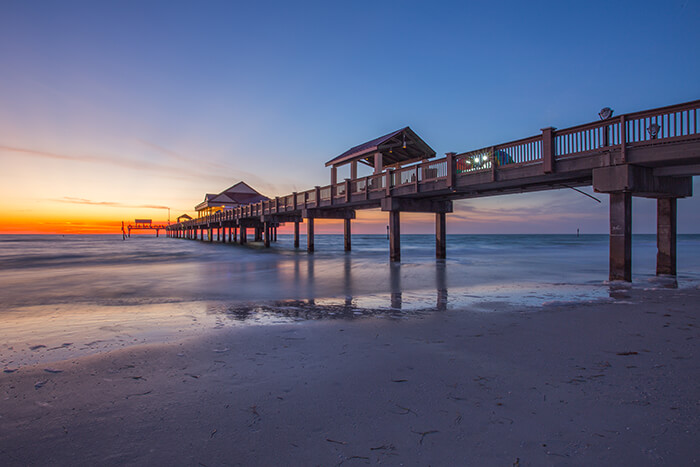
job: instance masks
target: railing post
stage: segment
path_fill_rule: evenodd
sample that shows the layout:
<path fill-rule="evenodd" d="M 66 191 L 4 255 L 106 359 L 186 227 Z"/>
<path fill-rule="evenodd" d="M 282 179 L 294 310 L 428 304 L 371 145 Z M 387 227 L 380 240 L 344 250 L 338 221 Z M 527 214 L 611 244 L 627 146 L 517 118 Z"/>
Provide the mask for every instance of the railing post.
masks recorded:
<path fill-rule="evenodd" d="M 542 146 L 543 168 L 544 173 L 553 173 L 554 171 L 555 154 L 554 153 L 554 127 L 548 127 L 542 129 Z"/>
<path fill-rule="evenodd" d="M 496 155 L 496 151 L 495 147 L 492 147 L 490 151 L 491 157 L 491 181 L 496 181 L 497 178 L 496 173 L 496 168 L 497 162 Z"/>
<path fill-rule="evenodd" d="M 275 200 L 275 213 L 279 213 L 279 197 L 276 197 Z"/>
<path fill-rule="evenodd" d="M 297 209 L 297 192 L 293 192 L 293 210 L 296 211 Z"/>
<path fill-rule="evenodd" d="M 391 176 L 393 172 L 393 170 L 388 168 L 385 173 L 385 186 L 386 196 L 390 196 L 391 194 Z"/>
<path fill-rule="evenodd" d="M 320 186 L 315 186 L 315 205 L 316 207 L 320 206 Z"/>
<path fill-rule="evenodd" d="M 620 115 L 620 134 L 621 156 L 621 163 L 626 163 L 626 122 L 625 115 Z"/>
<path fill-rule="evenodd" d="M 452 152 L 448 152 L 446 155 L 446 160 L 447 168 L 446 166 L 447 178 L 447 188 L 453 189 L 456 185 L 456 168 L 455 159 L 456 153 Z"/>
<path fill-rule="evenodd" d="M 348 203 L 349 203 L 351 199 L 350 192 L 351 182 L 349 178 L 346 178 L 345 181 L 345 202 Z"/>

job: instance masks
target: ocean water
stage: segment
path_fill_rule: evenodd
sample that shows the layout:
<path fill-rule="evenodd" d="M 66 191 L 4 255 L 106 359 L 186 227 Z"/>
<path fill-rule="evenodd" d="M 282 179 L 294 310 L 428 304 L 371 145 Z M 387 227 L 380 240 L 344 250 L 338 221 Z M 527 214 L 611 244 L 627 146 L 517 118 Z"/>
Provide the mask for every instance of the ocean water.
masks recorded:
<path fill-rule="evenodd" d="M 382 235 L 353 235 L 353 252 L 343 252 L 343 235 L 317 235 L 315 253 L 307 254 L 303 235 L 299 251 L 293 248 L 291 236 L 281 235 L 269 250 L 254 242 L 245 246 L 140 235 L 123 241 L 120 235 L 71 236 L 31 235 L 4 235 L 0 237 L 0 365 L 6 367 L 40 361 L 48 361 L 140 343 L 167 341 L 228 326 L 276 324 L 323 319 L 365 319 L 369 317 L 404 319 L 436 312 L 523 310 L 535 311 L 544 304 L 625 298 L 625 287 L 608 283 L 608 239 L 607 235 L 447 235 L 447 260 L 436 260 L 433 235 L 402 235 L 402 263 L 392 265 L 388 260 L 388 240 Z M 670 285 L 655 278 L 656 236 L 636 234 L 633 238 L 633 287 L 644 288 Z M 700 235 L 680 235 L 678 241 L 678 287 L 697 287 L 700 283 Z"/>

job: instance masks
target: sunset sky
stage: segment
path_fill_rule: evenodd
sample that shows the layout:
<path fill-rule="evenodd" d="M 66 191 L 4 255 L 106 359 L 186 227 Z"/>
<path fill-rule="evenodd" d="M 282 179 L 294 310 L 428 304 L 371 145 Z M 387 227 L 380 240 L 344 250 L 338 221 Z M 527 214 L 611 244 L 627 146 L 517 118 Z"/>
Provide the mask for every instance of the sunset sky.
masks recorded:
<path fill-rule="evenodd" d="M 537 134 L 544 126 L 564 127 L 595 120 L 601 107 L 611 106 L 618 114 L 700 99 L 700 1 L 635 2 L 368 2 L 22 1 L 4 0 L 0 5 L 0 205 L 4 215 L 0 233 L 117 233 L 121 222 L 145 217 L 163 221 L 193 210 L 207 192 L 217 193 L 242 179 L 267 196 L 284 195 L 330 182 L 324 163 L 350 147 L 408 125 L 441 155 L 448 151 L 461 152 Z M 576 233 L 607 233 L 608 225 L 607 195 L 597 195 L 602 204 L 569 189 L 549 192 L 456 202 L 454 214 L 448 215 L 448 233 Z M 700 183 L 694 181 L 696 197 L 679 201 L 679 232 L 700 233 Z M 655 232 L 655 202 L 635 198 L 634 232 Z M 384 233 L 386 212 L 359 212 L 354 232 Z M 405 215 L 404 232 L 432 233 L 432 217 Z M 319 226 L 320 233 L 341 231 L 340 221 Z"/>

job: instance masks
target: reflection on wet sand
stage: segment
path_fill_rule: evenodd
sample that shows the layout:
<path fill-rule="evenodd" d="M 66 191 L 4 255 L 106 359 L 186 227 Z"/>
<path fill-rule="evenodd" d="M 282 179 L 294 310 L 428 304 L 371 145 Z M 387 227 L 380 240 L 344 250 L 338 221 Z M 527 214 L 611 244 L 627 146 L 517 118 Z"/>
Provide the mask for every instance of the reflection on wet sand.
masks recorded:
<path fill-rule="evenodd" d="M 608 293 L 610 298 L 616 300 L 624 300 L 632 297 L 632 284 L 624 282 L 615 281 L 608 284 Z M 649 279 L 650 288 L 655 289 L 677 289 L 679 286 L 676 276 L 664 275 L 660 275 Z"/>
<path fill-rule="evenodd" d="M 436 306 L 438 310 L 447 310 L 448 294 L 446 276 L 446 267 L 445 260 L 438 260 L 436 263 L 436 276 L 437 302 Z"/>
<path fill-rule="evenodd" d="M 241 322 L 284 322 L 300 320 L 336 319 L 354 319 L 371 316 L 404 317 L 408 315 L 448 309 L 447 268 L 445 261 L 435 261 L 434 269 L 435 300 L 426 300 L 427 292 L 423 286 L 420 290 L 407 286 L 402 276 L 412 271 L 402 264 L 391 263 L 385 271 L 368 270 L 364 261 L 354 261 L 351 254 L 344 254 L 341 267 L 328 268 L 313 257 L 298 256 L 281 262 L 273 270 L 279 271 L 272 285 L 283 289 L 290 286 L 296 291 L 297 299 L 275 299 L 273 295 L 266 301 L 223 301 L 210 303 L 207 310 L 211 313 L 222 314 L 233 320 Z M 389 283 L 378 293 L 368 293 L 361 285 L 370 275 L 374 281 Z M 388 281 L 382 277 L 381 272 L 388 273 Z M 407 294 L 411 297 L 406 301 Z"/>
<path fill-rule="evenodd" d="M 391 299 L 391 308 L 398 309 L 402 309 L 402 300 L 401 277 L 401 264 L 391 262 L 390 265 L 390 277 Z"/>

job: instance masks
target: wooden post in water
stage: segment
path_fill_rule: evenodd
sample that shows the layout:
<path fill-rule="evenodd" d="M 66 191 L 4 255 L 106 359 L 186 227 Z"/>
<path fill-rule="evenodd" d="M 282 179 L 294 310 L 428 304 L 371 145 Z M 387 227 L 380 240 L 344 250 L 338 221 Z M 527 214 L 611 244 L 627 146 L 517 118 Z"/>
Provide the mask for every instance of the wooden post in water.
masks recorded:
<path fill-rule="evenodd" d="M 314 218 L 310 217 L 308 218 L 307 219 L 307 251 L 310 252 L 314 252 Z"/>
<path fill-rule="evenodd" d="M 396 210 L 389 211 L 389 225 L 390 247 L 390 261 L 395 262 L 400 262 L 401 258 L 400 243 L 400 211 Z"/>
<path fill-rule="evenodd" d="M 631 210 L 632 196 L 630 192 L 616 192 L 610 194 L 610 262 L 609 281 L 624 281 L 631 282 L 632 278 L 631 269 L 631 248 L 632 214 Z"/>
<path fill-rule="evenodd" d="M 351 219 L 348 218 L 343 220 L 344 222 L 344 247 L 345 251 L 351 251 Z"/>
<path fill-rule="evenodd" d="M 675 276 L 677 273 L 676 266 L 677 254 L 677 198 L 657 198 L 657 256 L 656 275 L 671 275 Z"/>
<path fill-rule="evenodd" d="M 446 214 L 443 212 L 439 212 L 435 214 L 436 218 L 435 224 L 436 230 L 436 259 L 446 259 Z"/>
<path fill-rule="evenodd" d="M 240 230 L 240 242 L 242 245 L 247 243 L 247 228 L 248 227 L 241 225 Z"/>
<path fill-rule="evenodd" d="M 300 237 L 299 232 L 299 222 L 295 220 L 294 225 L 294 248 L 299 248 L 300 244 L 299 237 Z"/>
<path fill-rule="evenodd" d="M 264 225 L 264 245 L 266 248 L 270 248 L 271 234 L 272 227 L 271 227 L 269 222 L 265 222 Z"/>

